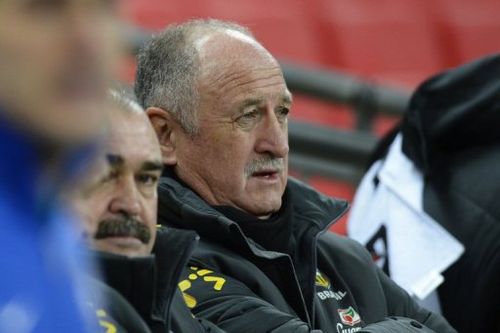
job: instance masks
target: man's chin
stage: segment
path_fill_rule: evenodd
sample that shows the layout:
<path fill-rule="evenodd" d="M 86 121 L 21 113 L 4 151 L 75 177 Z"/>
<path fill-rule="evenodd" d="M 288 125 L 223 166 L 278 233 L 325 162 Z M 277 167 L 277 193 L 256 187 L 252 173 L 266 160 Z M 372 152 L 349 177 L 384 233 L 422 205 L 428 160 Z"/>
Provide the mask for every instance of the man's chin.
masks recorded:
<path fill-rule="evenodd" d="M 282 197 L 264 200 L 258 200 L 263 203 L 249 207 L 246 211 L 250 214 L 260 219 L 264 220 L 270 217 L 274 213 L 278 211 L 281 207 L 282 202 L 281 198 Z"/>
<path fill-rule="evenodd" d="M 146 256 L 149 254 L 145 244 L 136 238 L 130 237 L 112 237 L 104 239 L 96 240 L 95 239 L 92 245 L 93 249 L 99 251 L 112 254 L 125 256 L 130 257 L 137 257 Z"/>

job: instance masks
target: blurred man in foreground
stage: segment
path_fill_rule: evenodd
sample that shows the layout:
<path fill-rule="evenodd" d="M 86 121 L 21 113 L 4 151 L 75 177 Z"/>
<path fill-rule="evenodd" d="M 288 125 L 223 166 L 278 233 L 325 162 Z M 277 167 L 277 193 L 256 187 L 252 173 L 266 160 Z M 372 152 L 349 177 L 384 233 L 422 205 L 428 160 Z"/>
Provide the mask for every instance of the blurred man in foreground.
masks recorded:
<path fill-rule="evenodd" d="M 111 1 L 95 0 L 73 0 L 59 1 L 37 0 L 1 0 L 0 5 L 0 148 L 0 245 L 1 249 L 0 332 L 81 332 L 85 330 L 84 318 L 77 300 L 77 277 L 84 263 L 76 255 L 73 226 L 61 212 L 58 197 L 62 189 L 71 182 L 80 168 L 82 159 L 89 153 L 105 122 L 103 110 L 107 87 L 113 76 L 113 65 L 118 54 L 115 9 Z"/>
<path fill-rule="evenodd" d="M 197 242 L 198 236 L 192 232 L 161 228 L 156 227 L 157 201 L 157 187 L 163 167 L 160 147 L 154 131 L 143 109 L 130 98 L 121 93 L 113 93 L 113 106 L 110 111 L 111 124 L 108 143 L 104 149 L 105 156 L 97 161 L 87 186 L 75 201 L 77 210 L 83 219 L 86 238 L 91 248 L 97 251 L 95 255 L 101 265 L 103 276 L 106 283 L 121 293 L 135 308 L 153 332 L 184 332 L 188 333 L 205 332 L 205 327 L 211 327 L 209 331 L 214 333 L 219 332 L 211 323 L 201 323 L 192 317 L 177 286 L 180 274 Z"/>
<path fill-rule="evenodd" d="M 201 20 L 170 27 L 155 37 L 139 54 L 136 93 L 147 112 L 159 138 L 168 176 L 160 182 L 159 203 L 159 218 L 161 223 L 196 230 L 202 237 L 182 280 L 188 303 L 195 315 L 208 319 L 229 332 L 397 332 L 431 332 L 425 325 L 438 332 L 455 332 L 444 319 L 420 307 L 400 288 L 374 266 L 368 254 L 360 244 L 325 231 L 346 211 L 347 203 L 330 199 L 299 182 L 287 177 L 288 147 L 287 122 L 292 100 L 279 65 L 270 53 L 243 27 L 220 21 Z"/>

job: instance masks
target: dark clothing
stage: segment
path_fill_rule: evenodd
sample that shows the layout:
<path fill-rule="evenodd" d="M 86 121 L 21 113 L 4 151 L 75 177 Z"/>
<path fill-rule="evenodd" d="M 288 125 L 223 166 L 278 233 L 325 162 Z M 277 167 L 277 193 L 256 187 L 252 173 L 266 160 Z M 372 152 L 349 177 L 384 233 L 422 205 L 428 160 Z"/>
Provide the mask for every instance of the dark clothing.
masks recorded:
<path fill-rule="evenodd" d="M 94 313 L 98 328 L 91 332 L 140 333 L 149 333 L 151 332 L 146 324 L 132 306 L 115 290 L 97 279 L 89 278 L 88 280 L 89 290 L 86 296 L 86 303 Z"/>
<path fill-rule="evenodd" d="M 438 289 L 443 313 L 460 332 L 500 332 L 500 180 L 498 173 L 500 166 L 500 55 L 493 55 L 434 77 L 421 85 L 411 99 L 409 110 L 402 123 L 403 151 L 423 172 L 425 179 L 423 209 L 445 228 L 465 246 L 465 254 L 444 273 L 445 283 Z"/>
<path fill-rule="evenodd" d="M 262 220 L 239 209 L 229 206 L 212 206 L 217 210 L 230 219 L 236 222 L 246 236 L 252 239 L 258 239 L 261 246 L 266 249 L 285 253 L 293 256 L 292 252 L 294 248 L 292 236 L 292 227 L 293 223 L 289 223 L 293 217 L 292 208 L 288 203 L 290 200 L 289 193 L 285 192 L 283 199 L 283 204 L 279 211 L 273 215 L 262 224 Z"/>
<path fill-rule="evenodd" d="M 152 333 L 166 333 L 170 330 L 176 333 L 219 332 L 216 327 L 202 320 L 195 319 L 187 307 L 181 294 L 177 287 L 181 272 L 184 268 L 191 253 L 196 245 L 198 237 L 194 232 L 163 228 L 158 228 L 157 236 L 152 255 L 145 257 L 130 258 L 113 254 L 98 252 L 96 256 L 101 266 L 104 281 L 123 295 L 134 307 L 150 328 Z"/>
<path fill-rule="evenodd" d="M 358 332 L 361 333 L 368 333 L 391 332 L 397 333 L 405 332 L 409 332 L 412 330 L 408 330 L 408 327 L 412 327 L 415 332 L 420 331 L 424 329 L 421 324 L 412 319 L 409 318 L 392 316 L 385 321 L 370 325 Z"/>
<path fill-rule="evenodd" d="M 255 233 L 254 239 L 247 237 L 237 223 L 210 206 L 192 191 L 172 178 L 162 178 L 159 189 L 159 222 L 177 227 L 196 230 L 201 237 L 200 244 L 195 250 L 182 282 L 190 286 L 183 291 L 191 298 L 190 306 L 196 315 L 207 319 L 229 332 L 355 332 L 373 323 L 380 328 L 376 332 L 391 332 L 399 326 L 394 326 L 388 316 L 409 317 L 428 326 L 437 332 L 455 332 L 444 319 L 421 308 L 402 290 L 373 265 L 371 258 L 361 245 L 353 241 L 326 231 L 347 209 L 347 203 L 330 199 L 294 179 L 288 181 L 286 203 L 290 208 L 291 235 L 289 242 L 293 256 L 262 247 L 259 233 Z M 408 323 L 404 326 L 408 332 L 424 332 Z"/>
<path fill-rule="evenodd" d="M 403 138 L 403 151 L 426 176 L 449 164 L 448 159 L 467 151 L 474 151 L 481 148 L 497 146 L 500 141 L 500 131 L 498 127 L 500 120 L 500 55 L 494 55 L 441 74 L 426 81 L 419 87 L 410 100 L 409 109 L 403 120 L 402 128 Z M 497 204 L 497 214 L 500 209 Z"/>

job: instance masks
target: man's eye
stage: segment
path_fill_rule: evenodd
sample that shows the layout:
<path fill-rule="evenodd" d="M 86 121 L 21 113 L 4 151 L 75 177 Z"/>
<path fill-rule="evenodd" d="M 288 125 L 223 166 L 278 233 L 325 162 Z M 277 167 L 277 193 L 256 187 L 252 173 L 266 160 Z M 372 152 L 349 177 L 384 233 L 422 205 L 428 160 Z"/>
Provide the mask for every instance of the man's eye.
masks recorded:
<path fill-rule="evenodd" d="M 258 115 L 256 110 L 245 113 L 238 118 L 238 119 L 247 120 L 251 120 L 257 117 L 257 115 Z"/>
<path fill-rule="evenodd" d="M 280 107 L 277 111 L 277 115 L 278 119 L 286 119 L 288 116 L 290 112 L 290 109 L 286 107 Z"/>
<path fill-rule="evenodd" d="M 138 181 L 143 184 L 147 186 L 155 186 L 158 181 L 159 177 L 155 175 L 146 174 L 142 175 L 139 175 L 137 178 Z"/>
<path fill-rule="evenodd" d="M 245 113 L 239 116 L 236 120 L 237 123 L 241 125 L 249 125 L 255 122 L 256 120 L 259 116 L 259 111 L 257 110 L 253 110 L 251 111 L 245 112 Z"/>
<path fill-rule="evenodd" d="M 100 183 L 102 184 L 107 183 L 119 177 L 119 173 L 115 171 L 112 171 L 108 173 L 103 177 L 101 178 Z"/>

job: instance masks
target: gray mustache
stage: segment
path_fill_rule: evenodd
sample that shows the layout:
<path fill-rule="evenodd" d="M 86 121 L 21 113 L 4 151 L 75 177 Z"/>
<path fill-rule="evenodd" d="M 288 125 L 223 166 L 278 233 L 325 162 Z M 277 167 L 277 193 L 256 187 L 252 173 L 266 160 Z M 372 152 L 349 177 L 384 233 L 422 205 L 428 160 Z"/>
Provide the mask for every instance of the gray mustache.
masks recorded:
<path fill-rule="evenodd" d="M 244 171 L 247 178 L 258 172 L 262 172 L 262 171 L 271 169 L 280 172 L 284 171 L 285 165 L 283 158 L 266 157 L 262 158 L 256 159 L 252 161 L 246 166 Z"/>
<path fill-rule="evenodd" d="M 100 222 L 96 233 L 94 237 L 96 239 L 104 239 L 110 237 L 133 237 L 139 239 L 143 244 L 148 244 L 151 238 L 151 234 L 149 229 L 143 224 L 136 219 L 128 216 L 123 216 L 125 217 L 104 220 Z"/>

